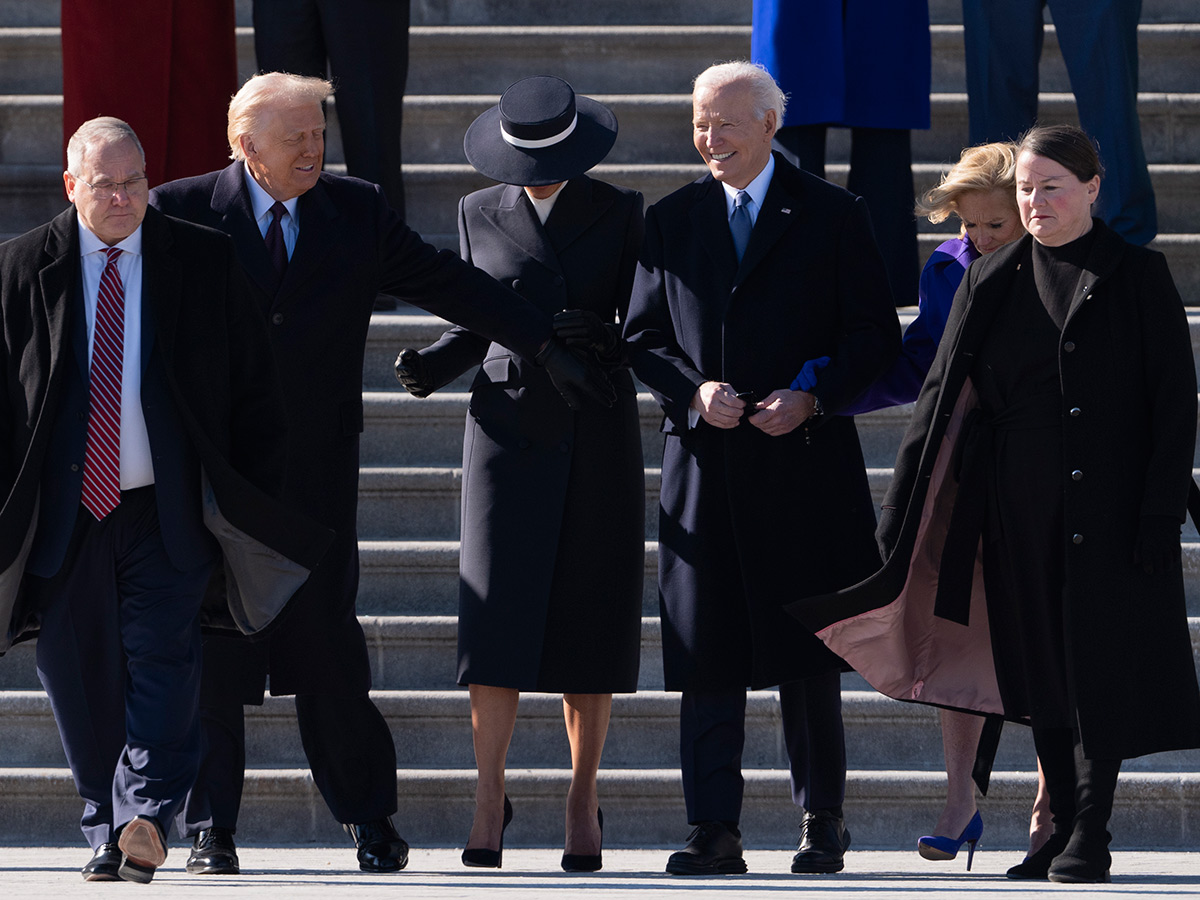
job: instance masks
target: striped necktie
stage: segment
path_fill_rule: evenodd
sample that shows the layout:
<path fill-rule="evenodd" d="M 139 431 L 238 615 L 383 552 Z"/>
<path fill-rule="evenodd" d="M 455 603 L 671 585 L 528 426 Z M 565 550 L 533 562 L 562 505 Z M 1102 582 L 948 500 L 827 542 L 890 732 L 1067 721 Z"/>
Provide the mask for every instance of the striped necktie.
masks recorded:
<path fill-rule="evenodd" d="M 108 247 L 106 264 L 101 276 L 96 309 L 90 380 L 90 396 L 82 494 L 82 502 L 98 521 L 104 519 L 120 503 L 120 439 L 124 322 L 124 290 L 117 263 L 122 250 Z"/>

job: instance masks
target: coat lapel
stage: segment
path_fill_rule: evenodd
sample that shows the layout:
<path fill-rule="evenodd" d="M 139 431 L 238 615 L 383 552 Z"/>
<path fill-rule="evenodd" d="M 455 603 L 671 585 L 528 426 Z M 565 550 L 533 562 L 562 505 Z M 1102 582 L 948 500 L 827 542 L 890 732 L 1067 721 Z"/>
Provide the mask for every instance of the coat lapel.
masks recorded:
<path fill-rule="evenodd" d="M 481 207 L 480 212 L 484 220 L 494 227 L 504 239 L 513 244 L 525 255 L 541 263 L 551 270 L 561 274 L 559 262 L 545 230 L 539 221 L 531 203 L 525 198 L 523 187 L 509 185 L 504 189 L 497 207 Z"/>
<path fill-rule="evenodd" d="M 710 175 L 697 184 L 697 196 L 690 214 L 693 230 L 698 237 L 708 258 L 717 261 L 726 260 L 728 272 L 735 273 L 737 268 L 736 254 L 729 226 L 729 220 L 723 187 Z"/>
<path fill-rule="evenodd" d="M 155 341 L 160 342 L 163 359 L 171 359 L 179 311 L 178 306 L 182 291 L 182 273 L 173 251 L 173 240 L 170 228 L 164 216 L 150 207 L 143 223 L 142 295 L 143 322 L 150 324 L 149 334 L 143 329 L 143 367 L 149 358 L 149 351 Z"/>
<path fill-rule="evenodd" d="M 316 185 L 300 197 L 298 208 L 299 231 L 294 251 L 276 295 L 273 307 L 280 306 L 298 291 L 307 297 L 307 288 L 316 273 L 328 268 L 325 263 L 327 257 L 338 243 L 340 223 L 340 213 L 326 192 L 324 184 L 319 179 Z M 260 240 L 264 248 L 266 242 Z"/>
<path fill-rule="evenodd" d="M 780 238 L 798 219 L 801 201 L 798 191 L 799 185 L 792 184 L 787 172 L 781 164 L 781 160 L 777 158 L 775 171 L 771 179 L 766 196 L 760 209 L 745 252 L 735 277 L 735 289 L 768 254 Z"/>
<path fill-rule="evenodd" d="M 545 225 L 545 230 L 556 254 L 560 255 L 571 244 L 590 229 L 595 222 L 603 216 L 613 203 L 613 197 L 610 193 L 599 199 L 595 198 L 591 180 L 584 175 L 569 181 L 560 194 Z"/>
<path fill-rule="evenodd" d="M 86 319 L 83 314 L 81 266 L 77 219 L 73 205 L 54 219 L 49 230 L 45 247 L 47 263 L 39 272 L 39 281 L 50 340 L 50 363 L 48 371 L 53 373 L 61 361 L 60 350 L 69 341 L 85 380 L 89 369 L 88 360 Z"/>
<path fill-rule="evenodd" d="M 244 269 L 254 283 L 269 297 L 275 295 L 278 285 L 278 279 L 263 238 L 255 221 L 249 191 L 244 182 L 244 168 L 242 162 L 235 162 L 222 171 L 217 180 L 211 201 L 211 207 L 220 217 L 220 228 L 230 235 L 238 249 L 238 255 Z"/>

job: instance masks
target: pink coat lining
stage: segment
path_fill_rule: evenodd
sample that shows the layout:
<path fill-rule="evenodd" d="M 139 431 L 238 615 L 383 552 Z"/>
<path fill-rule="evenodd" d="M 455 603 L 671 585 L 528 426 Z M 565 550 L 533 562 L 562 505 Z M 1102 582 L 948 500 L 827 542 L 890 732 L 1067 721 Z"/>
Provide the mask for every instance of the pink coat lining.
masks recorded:
<path fill-rule="evenodd" d="M 979 404 L 970 378 L 966 379 L 937 454 L 922 512 L 906 582 L 900 594 L 890 604 L 835 623 L 818 633 L 818 637 L 862 675 L 873 688 L 889 697 L 987 713 L 1003 713 L 991 648 L 980 553 L 976 554 L 968 627 L 933 615 L 941 556 L 957 491 L 957 482 L 949 473 L 953 452 L 966 413 Z"/>

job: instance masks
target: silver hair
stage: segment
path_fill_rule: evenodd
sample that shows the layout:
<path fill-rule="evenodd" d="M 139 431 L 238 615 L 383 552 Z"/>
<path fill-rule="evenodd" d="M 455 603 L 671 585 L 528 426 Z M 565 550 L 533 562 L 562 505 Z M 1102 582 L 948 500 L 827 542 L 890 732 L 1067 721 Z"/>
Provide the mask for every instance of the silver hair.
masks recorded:
<path fill-rule="evenodd" d="M 334 93 L 334 86 L 325 79 L 280 72 L 253 75 L 231 99 L 227 119 L 227 139 L 231 150 L 230 157 L 235 160 L 245 159 L 239 140 L 242 135 L 253 135 L 261 130 L 264 118 L 277 106 L 291 106 L 307 103 L 319 104 Z"/>
<path fill-rule="evenodd" d="M 135 145 L 145 167 L 145 154 L 140 141 L 131 126 L 121 119 L 106 116 L 91 119 L 83 123 L 69 139 L 67 147 L 67 171 L 76 177 L 80 177 L 82 161 L 89 147 L 94 145 L 107 146 L 129 140 Z"/>
<path fill-rule="evenodd" d="M 698 75 L 693 82 L 693 98 L 699 90 L 706 88 L 713 89 L 740 82 L 745 82 L 751 90 L 756 109 L 756 114 L 759 119 L 763 118 L 768 110 L 775 109 L 777 116 L 777 125 L 782 126 L 787 103 L 787 96 L 779 87 L 772 76 L 762 64 L 739 60 L 714 65 Z"/>

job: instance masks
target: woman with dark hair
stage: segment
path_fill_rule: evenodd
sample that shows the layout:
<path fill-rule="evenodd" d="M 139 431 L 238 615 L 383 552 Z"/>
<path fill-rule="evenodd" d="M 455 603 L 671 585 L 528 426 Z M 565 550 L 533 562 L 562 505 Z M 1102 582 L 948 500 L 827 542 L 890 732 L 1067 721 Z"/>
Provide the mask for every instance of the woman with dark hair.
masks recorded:
<path fill-rule="evenodd" d="M 968 270 L 900 450 L 877 535 L 886 562 L 881 572 L 852 589 L 794 604 L 796 614 L 881 691 L 896 698 L 991 714 L 1031 725 L 1046 782 L 1055 830 L 1042 848 L 1008 871 L 1009 877 L 1071 882 L 1107 882 L 1110 864 L 1108 824 L 1121 760 L 1159 751 L 1200 747 L 1200 703 L 1184 601 L 1179 532 L 1188 502 L 1196 425 L 1196 380 L 1186 315 L 1162 254 L 1128 244 L 1090 213 L 1100 189 L 1101 165 L 1089 136 L 1071 125 L 1031 129 L 1019 143 L 1016 176 L 1018 206 L 1028 235 L 980 260 Z"/>
<path fill-rule="evenodd" d="M 519 80 L 468 128 L 463 145 L 468 159 L 480 172 L 502 184 L 467 195 L 459 204 L 461 256 L 554 316 L 556 335 L 603 367 L 617 392 L 613 407 L 568 408 L 546 374 L 506 348 L 456 327 L 427 349 L 402 351 L 395 370 L 408 391 L 422 397 L 482 363 L 473 383 L 464 439 L 457 681 L 469 687 L 478 778 L 475 819 L 461 860 L 466 866 L 501 867 L 504 830 L 513 814 L 504 786 L 505 759 L 515 724 L 520 691 L 561 693 L 573 765 L 567 801 L 564 871 L 600 870 L 603 818 L 596 783 L 614 692 L 635 692 L 639 668 L 645 493 L 636 392 L 616 323 L 626 314 L 644 228 L 641 193 L 589 178 L 584 173 L 604 158 L 616 140 L 617 120 L 610 110 L 551 75 Z"/>

